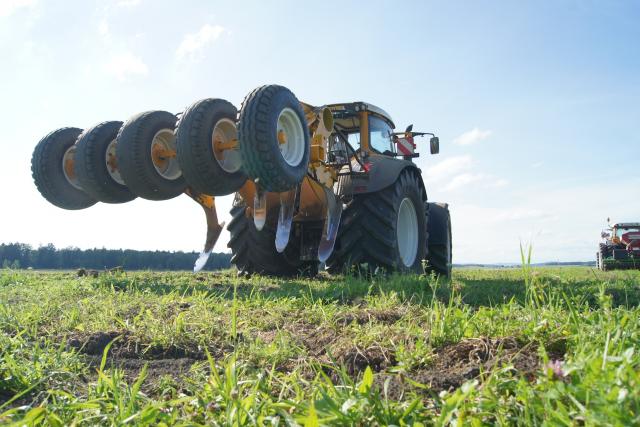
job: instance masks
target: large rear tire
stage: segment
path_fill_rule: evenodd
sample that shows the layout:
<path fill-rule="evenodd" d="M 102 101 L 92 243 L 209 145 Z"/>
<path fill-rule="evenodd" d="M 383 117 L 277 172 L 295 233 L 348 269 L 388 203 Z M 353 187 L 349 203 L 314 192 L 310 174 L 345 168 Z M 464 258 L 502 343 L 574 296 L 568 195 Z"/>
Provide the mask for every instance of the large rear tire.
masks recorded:
<path fill-rule="evenodd" d="M 123 203 L 135 199 L 136 195 L 131 192 L 125 184 L 120 174 L 116 160 L 116 139 L 118 132 L 122 125 L 122 121 L 107 121 L 99 124 L 83 132 L 79 137 L 77 142 L 75 171 L 81 186 L 92 197 L 104 203 Z"/>
<path fill-rule="evenodd" d="M 84 209 L 93 205 L 98 201 L 85 192 L 80 185 L 75 174 L 75 143 L 82 130 L 77 128 L 63 128 L 52 132 L 40 140 L 33 152 L 31 166 L 33 179 L 38 190 L 45 199 L 54 205 L 63 209 L 72 210 Z"/>
<path fill-rule="evenodd" d="M 181 116 L 176 129 L 177 147 L 177 158 L 187 183 L 195 190 L 201 193 L 217 196 L 227 195 L 236 192 L 245 182 L 247 178 L 242 168 L 242 158 L 238 147 L 220 150 L 219 145 L 237 140 L 237 130 L 236 123 L 237 109 L 230 103 L 221 99 L 205 99 L 192 104 Z"/>
<path fill-rule="evenodd" d="M 429 221 L 428 264 L 428 271 L 431 271 L 439 275 L 450 279 L 452 270 L 452 237 L 450 213 L 447 204 L 433 203 L 428 203 L 429 215 Z"/>
<path fill-rule="evenodd" d="M 137 115 L 128 120 L 120 130 L 117 137 L 116 157 L 120 173 L 125 183 L 133 193 L 140 197 L 151 200 L 165 200 L 173 198 L 183 193 L 187 186 L 176 157 L 176 145 L 174 131 L 177 119 L 174 114 L 163 111 L 149 111 Z"/>
<path fill-rule="evenodd" d="M 290 241 L 283 253 L 277 253 L 275 246 L 275 225 L 268 221 L 262 230 L 258 231 L 254 225 L 252 217 L 246 217 L 246 203 L 237 197 L 230 212 L 232 217 L 227 227 L 230 234 L 228 246 L 232 251 L 231 263 L 235 265 L 240 274 L 250 274 L 257 273 L 278 276 L 315 275 L 318 270 L 318 262 L 300 261 L 300 252 L 292 229 Z"/>
<path fill-rule="evenodd" d="M 274 192 L 286 192 L 300 183 L 306 174 L 310 155 L 310 138 L 303 110 L 294 94 L 286 88 L 278 85 L 267 85 L 256 89 L 245 98 L 240 112 L 238 126 L 240 147 L 245 171 L 263 190 Z"/>
<path fill-rule="evenodd" d="M 415 171 L 404 170 L 394 184 L 378 192 L 355 196 L 343 213 L 333 254 L 326 263 L 331 272 L 345 272 L 352 266 L 361 266 L 365 263 L 368 270 L 373 271 L 380 268 L 389 272 L 393 271 L 423 273 L 422 261 L 426 258 L 428 213 L 426 211 L 426 196 L 420 179 Z"/>

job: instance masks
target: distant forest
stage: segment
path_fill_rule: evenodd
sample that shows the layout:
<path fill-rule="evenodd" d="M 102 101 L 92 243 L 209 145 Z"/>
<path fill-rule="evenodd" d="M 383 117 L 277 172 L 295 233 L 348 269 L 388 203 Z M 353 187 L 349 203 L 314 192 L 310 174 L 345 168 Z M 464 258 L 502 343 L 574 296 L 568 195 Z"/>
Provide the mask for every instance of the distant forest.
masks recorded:
<path fill-rule="evenodd" d="M 82 250 L 74 247 L 59 249 L 51 244 L 34 249 L 30 245 L 19 243 L 12 243 L 8 244 L 0 244 L 0 265 L 4 268 L 64 269 L 71 269 L 80 268 L 101 270 L 120 266 L 127 270 L 192 270 L 195 262 L 199 254 L 195 252 L 143 251 L 115 249 L 96 249 Z M 230 267 L 231 253 L 212 253 L 204 270 L 216 270 Z"/>

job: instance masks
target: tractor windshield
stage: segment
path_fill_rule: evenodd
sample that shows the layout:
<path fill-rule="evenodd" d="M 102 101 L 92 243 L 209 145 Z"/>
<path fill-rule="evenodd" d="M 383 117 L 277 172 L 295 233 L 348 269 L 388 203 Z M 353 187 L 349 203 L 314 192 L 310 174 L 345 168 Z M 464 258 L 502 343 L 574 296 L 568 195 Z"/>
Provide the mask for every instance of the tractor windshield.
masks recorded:
<path fill-rule="evenodd" d="M 640 232 L 640 228 L 638 227 L 631 227 L 625 228 L 627 227 L 623 228 L 616 228 L 615 235 L 616 237 L 621 238 L 622 236 L 623 235 L 630 232 Z"/>
<path fill-rule="evenodd" d="M 377 117 L 370 115 L 369 120 L 370 142 L 371 148 L 380 153 L 392 152 L 391 127 L 383 120 Z"/>

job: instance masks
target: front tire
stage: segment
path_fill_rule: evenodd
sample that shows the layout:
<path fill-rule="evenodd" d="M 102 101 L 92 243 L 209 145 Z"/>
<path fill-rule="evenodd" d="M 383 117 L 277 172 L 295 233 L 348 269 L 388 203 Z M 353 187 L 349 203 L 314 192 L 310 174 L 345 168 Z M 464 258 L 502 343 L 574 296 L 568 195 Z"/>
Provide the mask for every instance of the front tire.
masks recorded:
<path fill-rule="evenodd" d="M 181 194 L 187 186 L 176 157 L 176 143 L 174 132 L 177 120 L 176 116 L 166 111 L 149 111 L 137 115 L 128 120 L 120 130 L 117 137 L 116 157 L 120 173 L 125 183 L 133 193 L 140 197 L 150 200 L 168 200 Z"/>
<path fill-rule="evenodd" d="M 63 128 L 52 132 L 40 140 L 33 152 L 31 164 L 32 174 L 37 189 L 46 200 L 58 207 L 68 210 L 78 210 L 93 206 L 97 201 L 83 190 L 75 174 L 75 157 L 76 148 L 75 143 L 82 130 L 77 128 Z"/>
<path fill-rule="evenodd" d="M 597 261 L 598 266 L 601 271 L 607 271 L 608 269 L 607 264 L 606 266 L 605 259 L 606 255 L 603 251 L 599 251 L 601 252 L 598 252 L 598 263 Z"/>
<path fill-rule="evenodd" d="M 253 217 L 246 217 L 246 203 L 237 197 L 230 212 L 232 217 L 227 227 L 230 234 L 228 246 L 232 251 L 231 263 L 235 265 L 239 274 L 251 274 L 256 273 L 277 276 L 316 275 L 318 268 L 318 262 L 300 260 L 300 252 L 292 229 L 290 241 L 283 253 L 278 253 L 275 247 L 275 240 L 276 230 L 274 224 L 268 221 L 262 230 L 258 231 L 253 222 Z"/>
<path fill-rule="evenodd" d="M 348 270 L 352 266 L 359 266 L 366 264 L 368 270 L 383 269 L 387 271 L 393 271 L 423 273 L 422 261 L 426 256 L 428 215 L 426 211 L 426 195 L 416 171 L 404 170 L 394 184 L 378 192 L 356 196 L 343 213 L 333 254 L 328 260 L 327 265 L 330 271 L 337 272 Z"/>

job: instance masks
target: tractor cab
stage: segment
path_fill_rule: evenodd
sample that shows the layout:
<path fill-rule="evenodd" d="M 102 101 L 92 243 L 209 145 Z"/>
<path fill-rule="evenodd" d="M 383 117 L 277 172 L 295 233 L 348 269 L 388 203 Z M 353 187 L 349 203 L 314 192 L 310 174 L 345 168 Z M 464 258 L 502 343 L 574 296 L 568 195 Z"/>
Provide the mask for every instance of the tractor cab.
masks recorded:
<path fill-rule="evenodd" d="M 628 244 L 632 241 L 640 241 L 640 223 L 616 223 L 610 227 L 608 231 L 603 231 L 602 238 L 610 242 L 614 245 L 624 243 Z"/>
<path fill-rule="evenodd" d="M 407 161 L 420 155 L 415 151 L 416 147 L 414 140 L 416 136 L 431 135 L 431 153 L 436 154 L 439 150 L 439 140 L 433 134 L 424 132 L 413 132 L 411 124 L 403 133 L 394 132 L 395 125 L 389 114 L 375 105 L 363 102 L 352 102 L 354 103 L 334 104 L 328 105 L 334 120 L 334 131 L 330 144 L 339 149 L 343 147 L 359 157 L 377 156 L 402 157 Z"/>
<path fill-rule="evenodd" d="M 621 244 L 627 247 L 640 248 L 640 223 L 617 223 L 612 228 L 611 241 L 615 244 Z"/>

